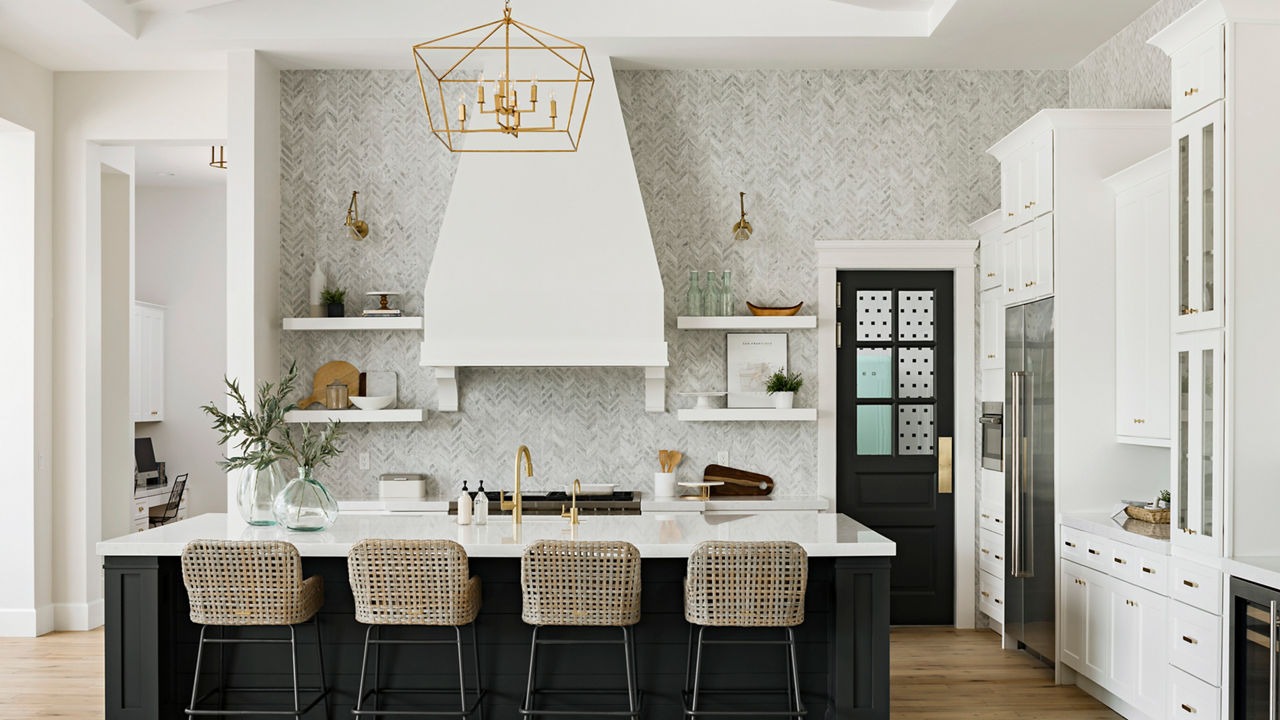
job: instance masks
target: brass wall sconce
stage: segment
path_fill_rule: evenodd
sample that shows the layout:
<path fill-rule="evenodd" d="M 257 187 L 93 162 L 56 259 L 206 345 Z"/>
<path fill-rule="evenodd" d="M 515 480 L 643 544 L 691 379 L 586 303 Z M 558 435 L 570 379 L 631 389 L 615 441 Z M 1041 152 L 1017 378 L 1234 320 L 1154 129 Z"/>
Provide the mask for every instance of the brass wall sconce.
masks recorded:
<path fill-rule="evenodd" d="M 209 163 L 210 167 L 223 170 L 227 169 L 227 163 L 225 159 L 225 150 L 224 146 L 211 146 L 211 159 Z"/>
<path fill-rule="evenodd" d="M 368 223 L 360 219 L 358 209 L 357 191 L 353 191 L 352 198 L 346 213 L 346 220 L 343 226 L 348 228 L 350 234 L 353 240 L 359 241 L 367 238 L 370 230 Z"/>
<path fill-rule="evenodd" d="M 740 192 L 740 200 L 741 218 L 733 227 L 733 239 L 743 241 L 749 239 L 753 231 L 752 225 L 746 220 L 745 205 L 745 192 Z"/>

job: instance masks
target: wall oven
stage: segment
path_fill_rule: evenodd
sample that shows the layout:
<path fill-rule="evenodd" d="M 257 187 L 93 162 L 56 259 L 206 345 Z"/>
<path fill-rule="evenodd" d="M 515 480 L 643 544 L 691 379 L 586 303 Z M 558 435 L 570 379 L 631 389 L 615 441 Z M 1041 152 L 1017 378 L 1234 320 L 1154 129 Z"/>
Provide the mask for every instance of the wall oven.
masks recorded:
<path fill-rule="evenodd" d="M 1277 633 L 1280 629 L 1280 591 L 1235 578 L 1231 582 L 1231 602 L 1230 717 L 1240 720 L 1277 720 L 1280 664 L 1280 645 Z"/>
<path fill-rule="evenodd" d="M 1002 472 L 1004 468 L 1003 456 L 1004 448 L 1003 417 L 1003 402 L 982 402 L 982 414 L 979 420 L 982 441 L 981 445 L 982 463 L 983 468 Z"/>

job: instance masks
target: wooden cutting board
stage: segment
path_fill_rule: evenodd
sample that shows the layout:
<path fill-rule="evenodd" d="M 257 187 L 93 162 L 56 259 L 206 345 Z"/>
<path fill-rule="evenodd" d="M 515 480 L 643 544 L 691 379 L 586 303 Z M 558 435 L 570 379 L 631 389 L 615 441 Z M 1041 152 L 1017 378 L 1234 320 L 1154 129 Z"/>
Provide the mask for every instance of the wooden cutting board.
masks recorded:
<path fill-rule="evenodd" d="M 326 396 L 326 387 L 335 381 L 340 382 L 348 387 L 348 395 L 359 395 L 360 372 L 350 363 L 343 361 L 334 361 L 322 365 L 315 375 L 313 383 L 313 394 L 298 404 L 299 408 L 304 410 L 316 403 L 324 404 Z"/>
<path fill-rule="evenodd" d="M 713 464 L 705 467 L 703 480 L 707 482 L 720 481 L 723 485 L 712 487 L 710 491 L 711 495 L 746 496 L 765 496 L 770 494 L 774 487 L 774 481 L 769 476 L 719 465 Z"/>

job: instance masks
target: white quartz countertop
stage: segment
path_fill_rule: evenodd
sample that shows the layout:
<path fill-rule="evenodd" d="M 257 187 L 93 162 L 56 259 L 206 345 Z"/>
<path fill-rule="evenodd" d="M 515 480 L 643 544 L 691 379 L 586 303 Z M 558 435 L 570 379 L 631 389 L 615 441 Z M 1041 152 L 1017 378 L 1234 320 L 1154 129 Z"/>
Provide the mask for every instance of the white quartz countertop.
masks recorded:
<path fill-rule="evenodd" d="M 1237 557 L 1226 560 L 1226 570 L 1232 576 L 1236 577 L 1275 589 L 1280 589 L 1280 557 L 1274 556 L 1256 556 L 1252 557 Z"/>
<path fill-rule="evenodd" d="M 713 496 L 709 501 L 689 500 L 678 498 L 657 498 L 645 493 L 637 493 L 642 513 L 661 512 L 721 512 L 826 511 L 831 506 L 826 498 L 818 496 Z M 451 502 L 457 498 L 443 498 L 435 496 L 421 499 L 338 499 L 340 510 L 363 513 L 392 512 L 423 513 L 447 513 Z"/>
<path fill-rule="evenodd" d="M 636 516 L 588 516 L 575 529 L 559 517 L 529 516 L 516 528 L 509 517 L 491 517 L 487 525 L 459 526 L 447 515 L 340 515 L 333 528 L 322 532 L 290 532 L 278 527 L 247 527 L 236 515 L 208 514 L 97 543 L 99 556 L 179 556 L 187 542 L 196 539 L 249 540 L 284 540 L 295 544 L 304 557 L 344 557 L 354 543 L 367 538 L 408 539 L 450 539 L 459 542 L 471 557 L 520 557 L 524 545 L 540 539 L 573 540 L 624 540 L 636 545 L 643 557 L 666 558 L 686 557 L 696 544 L 708 540 L 758 541 L 790 540 L 801 544 L 812 557 L 895 556 L 896 543 L 841 513 L 775 512 L 756 514 L 649 513 Z"/>
<path fill-rule="evenodd" d="M 1113 517 L 1103 513 L 1065 513 L 1059 515 L 1059 523 L 1065 526 L 1097 535 L 1122 543 L 1164 555 L 1170 555 L 1170 542 L 1167 535 L 1169 525 L 1158 526 L 1148 523 L 1137 521 L 1122 514 L 1118 517 Z M 1152 537 L 1149 533 L 1165 534 L 1165 537 Z"/>

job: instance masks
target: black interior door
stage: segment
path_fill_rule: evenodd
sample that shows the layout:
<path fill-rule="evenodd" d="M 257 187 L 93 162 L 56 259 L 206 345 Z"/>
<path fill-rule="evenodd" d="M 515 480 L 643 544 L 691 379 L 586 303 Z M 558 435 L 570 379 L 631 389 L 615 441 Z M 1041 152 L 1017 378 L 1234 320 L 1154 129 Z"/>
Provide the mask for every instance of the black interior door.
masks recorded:
<path fill-rule="evenodd" d="M 851 271 L 840 273 L 838 375 L 838 509 L 892 539 L 898 545 L 891 572 L 891 622 L 895 624 L 954 624 L 954 501 L 949 476 L 953 430 L 953 279 L 951 271 Z"/>

